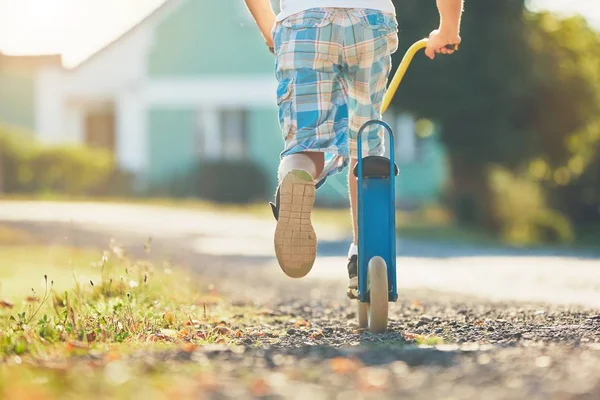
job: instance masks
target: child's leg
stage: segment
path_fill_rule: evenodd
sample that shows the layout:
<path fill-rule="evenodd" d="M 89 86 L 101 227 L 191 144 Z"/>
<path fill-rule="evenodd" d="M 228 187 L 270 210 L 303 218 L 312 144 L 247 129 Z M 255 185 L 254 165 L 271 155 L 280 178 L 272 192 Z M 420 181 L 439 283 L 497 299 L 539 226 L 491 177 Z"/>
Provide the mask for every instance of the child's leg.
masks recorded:
<path fill-rule="evenodd" d="M 278 171 L 278 178 L 279 182 L 276 202 L 273 206 L 277 221 L 275 236 L 275 247 L 276 255 L 281 267 L 288 276 L 296 278 L 302 277 L 309 272 L 316 257 L 316 236 L 311 221 L 311 213 L 315 198 L 315 191 L 314 180 L 321 172 L 323 168 L 323 153 L 315 152 L 306 152 L 288 155 L 282 158 Z"/>
<path fill-rule="evenodd" d="M 281 182 L 286 175 L 293 170 L 301 170 L 309 172 L 314 179 L 321 174 L 324 166 L 324 158 L 323 153 L 317 152 L 305 152 L 303 153 L 298 153 L 283 157 L 279 165 L 278 174 L 278 181 Z"/>
<path fill-rule="evenodd" d="M 343 28 L 335 21 L 335 13 L 328 9 L 311 9 L 292 16 L 277 24 L 274 31 L 276 62 L 276 74 L 278 81 L 277 100 L 285 147 L 278 173 L 279 184 L 273 209 L 277 222 L 274 241 L 275 252 L 280 266 L 288 276 L 297 278 L 305 276 L 311 269 L 316 257 L 317 240 L 311 221 L 311 214 L 315 196 L 315 181 L 324 169 L 324 153 L 340 154 L 340 146 L 346 144 L 348 114 L 345 93 L 341 85 L 339 60 Z"/>
<path fill-rule="evenodd" d="M 354 9 L 348 11 L 349 22 L 345 37 L 344 59 L 347 63 L 344 67 L 344 76 L 348 89 L 350 166 L 348 180 L 350 201 L 353 224 L 353 242 L 350 247 L 348 257 L 349 288 L 351 293 L 357 286 L 357 246 L 358 242 L 357 205 L 357 179 L 353 174 L 353 170 L 359 156 L 363 157 L 367 155 L 384 155 L 383 132 L 377 127 L 367 128 L 361 138 L 363 142 L 363 155 L 358 155 L 357 140 L 358 132 L 365 123 L 374 119 L 382 119 L 381 108 L 391 68 L 391 54 L 395 52 L 398 46 L 397 29 L 397 24 L 394 16 L 376 11 L 363 9 Z"/>
<path fill-rule="evenodd" d="M 352 158 L 349 164 L 348 177 L 349 199 L 350 200 L 351 216 L 353 225 L 353 243 L 356 247 L 358 244 L 358 224 L 357 219 L 358 215 L 357 204 L 357 179 L 353 173 L 354 168 L 358 160 Z"/>
<path fill-rule="evenodd" d="M 348 287 L 350 291 L 358 288 L 358 281 L 357 274 L 358 270 L 357 266 L 358 262 L 357 256 L 358 252 L 358 225 L 357 218 L 358 220 L 357 199 L 357 180 L 353 173 L 354 168 L 357 162 L 356 158 L 352 158 L 349 163 L 348 178 L 349 197 L 350 203 L 353 232 L 353 241 L 350 246 L 348 253 L 348 265 L 347 265 L 349 276 L 349 280 Z"/>

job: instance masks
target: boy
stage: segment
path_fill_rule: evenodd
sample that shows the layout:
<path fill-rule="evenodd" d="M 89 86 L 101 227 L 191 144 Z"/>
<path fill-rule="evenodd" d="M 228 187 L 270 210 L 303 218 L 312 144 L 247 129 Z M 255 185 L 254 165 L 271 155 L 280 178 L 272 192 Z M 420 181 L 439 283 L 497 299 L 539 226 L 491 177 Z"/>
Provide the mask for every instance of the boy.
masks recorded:
<path fill-rule="evenodd" d="M 311 213 L 315 198 L 315 191 L 327 177 L 349 166 L 348 183 L 353 226 L 353 240 L 348 253 L 349 294 L 357 288 L 357 180 L 352 173 L 357 159 L 357 134 L 362 125 L 372 119 L 381 119 L 381 106 L 391 68 L 391 56 L 398 48 L 398 29 L 392 0 L 281 0 L 281 12 L 276 17 L 269 0 L 245 0 L 269 48 L 276 55 L 277 101 L 285 146 L 281 158 L 278 174 L 279 183 L 274 203 L 270 203 L 277 223 L 275 234 L 275 252 L 280 266 L 286 275 L 295 278 L 304 277 L 311 269 L 316 258 L 317 240 L 311 221 Z M 436 0 L 440 16 L 440 26 L 430 34 L 426 55 L 433 60 L 436 53 L 447 54 L 453 53 L 446 46 L 461 43 L 459 31 L 463 0 Z M 363 155 L 384 155 L 381 129 L 373 128 L 362 136 L 368 144 L 363 146 Z"/>

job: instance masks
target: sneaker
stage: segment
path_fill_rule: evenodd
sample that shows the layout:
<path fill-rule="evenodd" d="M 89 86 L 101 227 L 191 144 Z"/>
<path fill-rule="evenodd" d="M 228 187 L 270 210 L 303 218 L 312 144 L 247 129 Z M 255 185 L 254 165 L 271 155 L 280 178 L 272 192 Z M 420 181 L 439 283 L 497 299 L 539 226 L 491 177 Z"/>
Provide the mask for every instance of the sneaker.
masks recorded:
<path fill-rule="evenodd" d="M 301 278 L 307 275 L 312 268 L 316 257 L 317 239 L 311 220 L 311 215 L 315 197 L 315 190 L 314 179 L 308 172 L 301 170 L 293 170 L 286 175 L 277 189 L 275 203 L 270 203 L 274 216 L 277 221 L 274 240 L 275 253 L 280 266 L 284 273 L 291 278 Z"/>
<path fill-rule="evenodd" d="M 348 290 L 347 294 L 350 299 L 358 299 L 358 260 L 357 255 L 353 255 L 349 258 L 347 268 L 349 277 Z"/>

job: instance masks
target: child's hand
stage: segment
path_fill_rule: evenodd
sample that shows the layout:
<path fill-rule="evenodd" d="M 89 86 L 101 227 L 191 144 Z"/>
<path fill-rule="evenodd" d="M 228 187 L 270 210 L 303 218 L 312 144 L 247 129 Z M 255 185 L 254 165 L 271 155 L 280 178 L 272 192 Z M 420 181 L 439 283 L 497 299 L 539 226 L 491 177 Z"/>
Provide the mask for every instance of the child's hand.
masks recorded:
<path fill-rule="evenodd" d="M 274 42 L 271 35 L 269 33 L 269 35 L 265 41 L 268 48 L 271 53 L 274 53 Z"/>
<path fill-rule="evenodd" d="M 451 45 L 457 45 L 461 43 L 461 37 L 457 34 L 451 34 L 438 30 L 434 30 L 429 37 L 429 41 L 425 50 L 426 56 L 433 60 L 436 53 L 445 54 L 452 54 L 455 50 L 451 49 L 446 46 Z"/>

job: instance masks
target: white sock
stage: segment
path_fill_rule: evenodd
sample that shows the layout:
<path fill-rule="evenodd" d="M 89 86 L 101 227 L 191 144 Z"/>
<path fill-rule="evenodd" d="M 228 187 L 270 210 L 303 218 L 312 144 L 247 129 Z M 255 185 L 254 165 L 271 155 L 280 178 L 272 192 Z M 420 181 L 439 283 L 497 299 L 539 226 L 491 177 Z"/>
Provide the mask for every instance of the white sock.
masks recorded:
<path fill-rule="evenodd" d="M 351 258 L 351 256 L 359 254 L 358 253 L 358 247 L 356 244 L 352 243 L 350 246 L 348 254 L 348 258 Z"/>
<path fill-rule="evenodd" d="M 308 172 L 311 176 L 316 177 L 316 166 L 310 157 L 304 154 L 293 154 L 283 158 L 280 163 L 278 173 L 278 178 L 281 183 L 286 174 L 293 170 L 303 170 Z"/>

